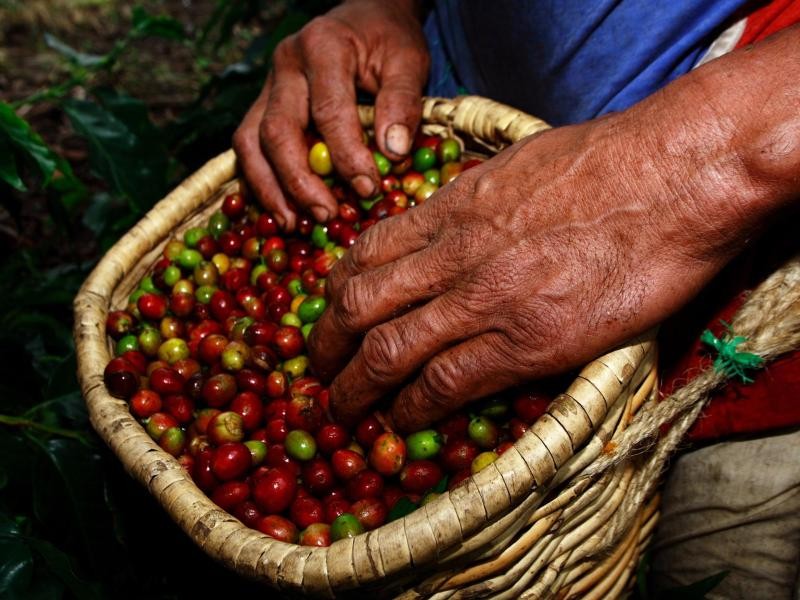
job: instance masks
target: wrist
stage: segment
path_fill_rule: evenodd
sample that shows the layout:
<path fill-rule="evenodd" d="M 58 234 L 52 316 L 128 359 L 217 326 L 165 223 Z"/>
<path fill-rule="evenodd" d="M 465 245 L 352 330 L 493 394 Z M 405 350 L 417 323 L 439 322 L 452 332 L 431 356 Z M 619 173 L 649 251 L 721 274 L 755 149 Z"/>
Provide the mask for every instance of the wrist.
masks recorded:
<path fill-rule="evenodd" d="M 712 62 L 672 83 L 662 91 L 628 111 L 635 126 L 634 133 L 643 144 L 647 169 L 659 175 L 670 196 L 668 200 L 704 252 L 729 257 L 756 234 L 775 215 L 800 195 L 800 88 L 795 83 L 800 77 L 800 62 L 791 50 L 800 39 L 800 29 L 794 28 L 749 50 L 740 51 Z"/>
<path fill-rule="evenodd" d="M 760 43 L 737 51 L 696 71 L 696 83 L 701 101 L 711 106 L 716 114 L 716 128 L 738 162 L 743 177 L 757 192 L 751 208 L 759 212 L 772 212 L 800 197 L 800 87 L 796 84 L 800 76 L 800 61 L 796 52 L 800 39 L 800 27 L 795 26 Z"/>

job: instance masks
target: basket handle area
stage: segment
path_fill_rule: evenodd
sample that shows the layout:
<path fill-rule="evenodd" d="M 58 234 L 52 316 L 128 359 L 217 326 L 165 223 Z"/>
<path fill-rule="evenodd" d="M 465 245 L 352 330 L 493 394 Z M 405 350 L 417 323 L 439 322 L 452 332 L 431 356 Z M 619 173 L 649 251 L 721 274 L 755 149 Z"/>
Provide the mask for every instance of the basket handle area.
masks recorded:
<path fill-rule="evenodd" d="M 481 96 L 461 96 L 451 99 L 426 96 L 423 100 L 423 110 L 422 121 L 427 125 L 435 125 L 475 139 L 496 152 L 508 145 L 550 128 L 546 122 L 509 106 Z M 374 105 L 359 105 L 358 110 L 362 126 L 367 127 L 374 125 Z"/>

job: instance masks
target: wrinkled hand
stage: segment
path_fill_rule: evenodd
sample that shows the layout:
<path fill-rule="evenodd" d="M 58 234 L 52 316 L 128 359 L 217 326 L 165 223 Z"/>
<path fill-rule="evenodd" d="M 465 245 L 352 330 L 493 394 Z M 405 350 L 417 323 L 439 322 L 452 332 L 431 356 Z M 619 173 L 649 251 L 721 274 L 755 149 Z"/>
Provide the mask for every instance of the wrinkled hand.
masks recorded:
<path fill-rule="evenodd" d="M 420 99 L 428 68 L 428 55 L 420 23 L 413 9 L 415 3 L 410 0 L 351 0 L 312 21 L 297 34 L 279 43 L 273 57 L 274 67 L 258 99 L 250 109 L 234 136 L 233 145 L 249 184 L 260 201 L 286 231 L 293 231 L 298 209 L 310 212 L 319 221 L 326 221 L 338 214 L 336 201 L 321 179 L 309 170 L 304 132 L 312 122 L 328 145 L 335 170 L 364 198 L 373 195 L 378 185 L 378 173 L 371 153 L 364 144 L 356 106 L 356 87 L 375 94 L 375 133 L 379 150 L 395 161 L 408 152 L 421 114 Z"/>
<path fill-rule="evenodd" d="M 618 115 L 585 124 L 553 130 L 517 143 L 446 186 L 420 207 L 370 227 L 328 277 L 331 304 L 313 330 L 309 343 L 312 362 L 323 377 L 336 376 L 331 386 L 331 408 L 336 418 L 351 423 L 382 397 L 392 394 L 390 417 L 401 430 L 417 430 L 470 401 L 527 380 L 561 372 L 581 364 L 661 321 L 692 297 L 726 261 L 731 251 L 721 251 L 716 226 L 712 225 L 693 200 L 701 190 L 690 186 L 676 187 L 677 175 L 685 168 L 682 154 L 664 153 L 657 162 L 646 157 L 648 142 L 636 116 Z M 693 179 L 726 195 L 737 182 L 724 182 L 713 175 Z"/>

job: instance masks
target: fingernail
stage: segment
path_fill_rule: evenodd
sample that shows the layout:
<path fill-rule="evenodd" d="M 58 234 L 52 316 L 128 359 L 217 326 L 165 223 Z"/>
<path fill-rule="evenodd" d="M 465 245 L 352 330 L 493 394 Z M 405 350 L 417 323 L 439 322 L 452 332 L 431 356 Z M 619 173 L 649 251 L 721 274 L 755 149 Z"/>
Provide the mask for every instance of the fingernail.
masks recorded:
<path fill-rule="evenodd" d="M 375 185 L 369 177 L 365 175 L 358 175 L 351 180 L 351 185 L 360 196 L 364 197 L 368 197 L 372 196 L 375 190 Z"/>
<path fill-rule="evenodd" d="M 374 415 L 383 427 L 385 431 L 392 433 L 395 431 L 396 427 L 393 420 L 392 416 L 389 412 L 383 413 L 375 411 Z"/>
<path fill-rule="evenodd" d="M 387 414 L 384 416 L 389 418 L 388 419 L 390 425 L 393 431 L 402 431 L 402 418 L 397 413 L 399 412 L 397 407 L 393 406 Z"/>
<path fill-rule="evenodd" d="M 387 128 L 385 139 L 387 149 L 393 153 L 399 155 L 406 155 L 410 149 L 411 142 L 409 129 L 404 125 L 396 123 Z"/>
<path fill-rule="evenodd" d="M 323 407 L 323 412 L 324 410 L 325 415 L 329 421 L 334 423 L 336 422 L 335 417 L 331 409 L 331 406 L 329 402 L 327 405 Z"/>
<path fill-rule="evenodd" d="M 286 218 L 282 215 L 278 213 L 274 213 L 273 216 L 280 229 L 285 229 L 287 223 Z"/>
<path fill-rule="evenodd" d="M 313 215 L 318 222 L 327 222 L 330 218 L 330 214 L 327 208 L 320 206 L 314 206 L 310 208 Z"/>
<path fill-rule="evenodd" d="M 284 229 L 287 233 L 291 233 L 294 231 L 296 223 L 296 218 L 294 212 L 290 212 L 284 216 L 285 223 L 284 225 Z"/>
<path fill-rule="evenodd" d="M 339 403 L 339 395 L 336 391 L 334 382 L 330 382 L 328 389 L 329 396 L 328 400 L 327 407 L 323 407 L 329 420 L 334 423 L 343 421 L 343 415 L 338 414 L 337 408 Z"/>

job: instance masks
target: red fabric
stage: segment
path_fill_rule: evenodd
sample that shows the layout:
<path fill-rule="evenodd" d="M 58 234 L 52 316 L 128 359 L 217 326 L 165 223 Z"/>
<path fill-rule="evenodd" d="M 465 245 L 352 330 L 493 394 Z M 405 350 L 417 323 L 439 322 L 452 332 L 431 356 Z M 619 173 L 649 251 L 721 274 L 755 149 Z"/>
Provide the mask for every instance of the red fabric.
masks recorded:
<path fill-rule="evenodd" d="M 718 337 L 725 332 L 720 320 L 730 321 L 748 293 L 786 258 L 799 249 L 796 233 L 785 225 L 769 232 L 758 246 L 737 259 L 690 305 L 662 328 L 662 372 L 665 376 L 661 387 L 662 399 L 712 364 L 714 356 L 698 341 L 702 330 L 709 327 Z M 773 362 L 764 369 L 752 374 L 754 381 L 750 384 L 731 381 L 713 397 L 689 432 L 687 438 L 695 442 L 717 440 L 737 434 L 753 434 L 800 425 L 800 352 L 795 352 Z M 737 48 L 754 43 L 780 30 L 800 22 L 800 0 L 775 0 L 762 5 L 748 16 L 746 26 Z"/>
<path fill-rule="evenodd" d="M 799 249 L 797 234 L 788 223 L 798 218 L 790 216 L 784 225 L 772 228 L 759 245 L 739 257 L 720 274 L 697 299 L 662 327 L 662 378 L 661 397 L 665 397 L 712 364 L 714 356 L 699 340 L 700 333 L 707 328 L 720 338 L 726 331 L 720 320 L 729 322 L 748 294 L 759 282 Z M 712 441 L 738 434 L 752 434 L 800 425 L 800 352 L 795 352 L 770 363 L 765 369 L 751 373 L 754 383 L 746 384 L 731 380 L 711 400 L 688 434 L 689 441 Z"/>
<path fill-rule="evenodd" d="M 748 16 L 744 32 L 736 47 L 738 48 L 758 41 L 772 34 L 796 23 L 800 22 L 800 0 L 774 0 L 754 11 Z"/>

